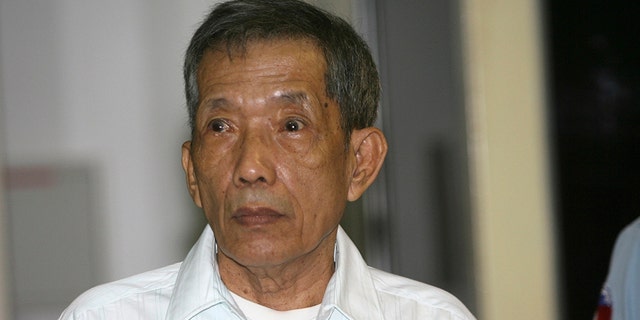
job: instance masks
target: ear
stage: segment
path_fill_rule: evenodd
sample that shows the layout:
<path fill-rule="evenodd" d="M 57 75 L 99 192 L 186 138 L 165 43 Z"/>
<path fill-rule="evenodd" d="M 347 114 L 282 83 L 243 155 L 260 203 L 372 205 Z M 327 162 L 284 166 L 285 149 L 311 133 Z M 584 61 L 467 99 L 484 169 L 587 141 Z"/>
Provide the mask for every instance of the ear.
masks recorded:
<path fill-rule="evenodd" d="M 362 129 L 353 131 L 350 140 L 350 147 L 355 155 L 355 166 L 352 171 L 351 180 L 348 193 L 348 201 L 356 201 L 373 182 L 377 176 L 381 168 L 388 149 L 387 143 L 383 133 L 378 128 L 372 127 Z"/>
<path fill-rule="evenodd" d="M 193 163 L 191 155 L 191 149 L 192 145 L 191 141 L 185 141 L 182 146 L 182 165 L 185 172 L 187 185 L 190 194 L 194 202 L 198 207 L 202 207 L 197 179 L 194 170 Z"/>

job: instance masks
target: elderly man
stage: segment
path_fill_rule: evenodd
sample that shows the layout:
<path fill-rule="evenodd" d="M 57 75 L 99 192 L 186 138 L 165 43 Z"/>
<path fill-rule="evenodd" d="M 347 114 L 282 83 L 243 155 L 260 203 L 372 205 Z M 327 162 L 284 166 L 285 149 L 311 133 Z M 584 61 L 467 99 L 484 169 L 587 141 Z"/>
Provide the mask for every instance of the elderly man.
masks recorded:
<path fill-rule="evenodd" d="M 303 2 L 292 0 L 237 0 L 218 5 L 196 32 L 187 51 L 184 71 L 192 138 L 182 146 L 182 161 L 189 191 L 196 205 L 202 209 L 209 224 L 184 262 L 95 288 L 82 295 L 62 314 L 62 319 L 474 319 L 468 310 L 454 297 L 436 288 L 368 267 L 347 235 L 338 225 L 348 201 L 357 200 L 373 181 L 381 168 L 387 149 L 386 141 L 381 131 L 373 126 L 380 92 L 377 70 L 366 45 L 346 22 Z"/>

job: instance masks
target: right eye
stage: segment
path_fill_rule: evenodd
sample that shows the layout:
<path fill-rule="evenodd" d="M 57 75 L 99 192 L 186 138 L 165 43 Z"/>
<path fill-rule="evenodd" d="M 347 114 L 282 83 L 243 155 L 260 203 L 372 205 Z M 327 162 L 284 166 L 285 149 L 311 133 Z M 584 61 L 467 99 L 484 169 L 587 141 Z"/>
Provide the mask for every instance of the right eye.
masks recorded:
<path fill-rule="evenodd" d="M 215 119 L 211 121 L 209 125 L 210 130 L 214 131 L 215 132 L 223 132 L 229 129 L 229 125 L 222 119 Z"/>

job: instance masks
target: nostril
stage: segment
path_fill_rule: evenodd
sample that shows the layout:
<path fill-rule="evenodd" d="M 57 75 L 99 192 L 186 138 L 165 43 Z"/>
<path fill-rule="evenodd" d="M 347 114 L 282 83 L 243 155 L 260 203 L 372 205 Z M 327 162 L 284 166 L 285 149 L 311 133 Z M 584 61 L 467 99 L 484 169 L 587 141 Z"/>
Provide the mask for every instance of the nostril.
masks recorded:
<path fill-rule="evenodd" d="M 248 179 L 244 177 L 240 177 L 239 180 L 242 184 L 251 184 L 259 182 L 266 183 L 267 181 L 266 177 L 260 176 L 255 179 Z"/>

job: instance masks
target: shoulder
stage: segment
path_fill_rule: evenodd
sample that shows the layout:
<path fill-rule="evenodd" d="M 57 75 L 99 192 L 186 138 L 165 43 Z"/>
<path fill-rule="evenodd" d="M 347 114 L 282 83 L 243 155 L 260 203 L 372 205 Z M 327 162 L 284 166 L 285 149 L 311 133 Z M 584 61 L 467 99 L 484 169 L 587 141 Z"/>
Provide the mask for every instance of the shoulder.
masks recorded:
<path fill-rule="evenodd" d="M 126 311 L 129 307 L 134 308 L 138 305 L 144 304 L 154 309 L 155 313 L 162 312 L 162 308 L 166 309 L 181 263 L 177 263 L 166 267 L 146 272 L 113 282 L 97 286 L 88 290 L 75 299 L 64 311 L 59 319 L 111 319 L 110 312 L 117 312 L 120 318 L 127 318 Z"/>
<path fill-rule="evenodd" d="M 623 229 L 618 237 L 617 241 L 618 243 L 623 242 L 627 242 L 632 243 L 636 245 L 640 244 L 640 216 L 633 221 L 633 222 L 628 225 Z"/>
<path fill-rule="evenodd" d="M 634 221 L 623 229 L 618 236 L 615 243 L 611 260 L 610 271 L 619 272 L 620 266 L 624 265 L 640 263 L 640 217 Z"/>
<path fill-rule="evenodd" d="M 414 314 L 406 318 L 420 318 L 425 317 L 441 319 L 471 320 L 475 318 L 464 305 L 464 304 L 451 294 L 441 289 L 427 284 L 372 268 L 371 269 L 371 275 L 382 304 L 384 309 L 391 308 L 398 309 Z"/>

